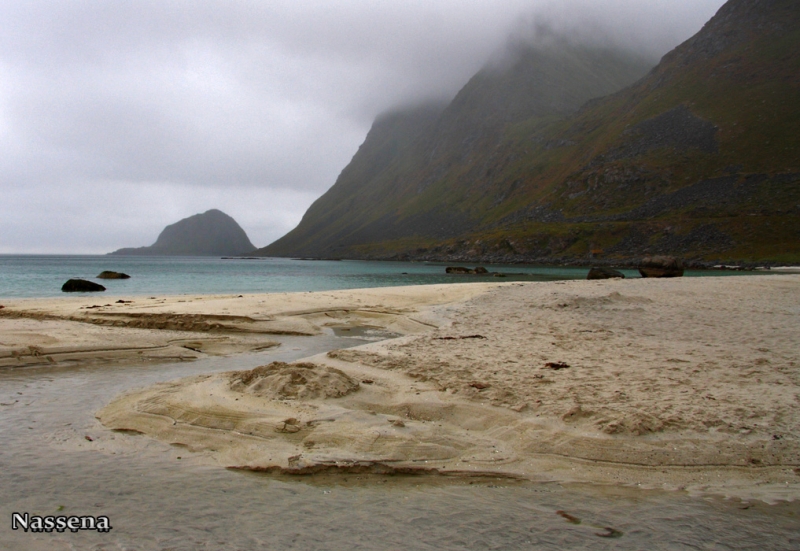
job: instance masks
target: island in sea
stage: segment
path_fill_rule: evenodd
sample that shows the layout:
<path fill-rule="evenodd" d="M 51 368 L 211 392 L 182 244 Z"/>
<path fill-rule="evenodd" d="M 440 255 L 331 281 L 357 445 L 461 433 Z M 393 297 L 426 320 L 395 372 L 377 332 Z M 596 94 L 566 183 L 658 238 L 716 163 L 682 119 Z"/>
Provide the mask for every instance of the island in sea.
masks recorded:
<path fill-rule="evenodd" d="M 167 256 L 199 256 L 242 255 L 251 253 L 256 249 L 242 228 L 233 218 L 217 209 L 212 209 L 203 213 L 194 215 L 167 226 L 160 234 L 153 245 L 144 247 L 119 249 L 109 254 L 114 255 Z"/>

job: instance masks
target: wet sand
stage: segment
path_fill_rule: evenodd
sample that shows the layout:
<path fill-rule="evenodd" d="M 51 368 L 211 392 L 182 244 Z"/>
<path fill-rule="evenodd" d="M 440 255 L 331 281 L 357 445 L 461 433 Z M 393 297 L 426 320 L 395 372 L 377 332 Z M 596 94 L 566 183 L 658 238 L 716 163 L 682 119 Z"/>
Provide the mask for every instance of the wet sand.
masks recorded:
<path fill-rule="evenodd" d="M 800 325 L 800 276 L 782 275 L 765 277 L 457 285 L 311 293 L 277 296 L 214 298 L 214 302 L 184 297 L 166 299 L 139 312 L 197 323 L 211 314 L 228 329 L 213 328 L 203 334 L 237 334 L 262 323 L 303 325 L 309 332 L 371 325 L 406 336 L 265 368 L 190 377 L 128 392 L 98 412 L 99 419 L 110 428 L 141 432 L 208 456 L 220 465 L 257 471 L 287 473 L 344 472 L 414 472 L 463 476 L 491 473 L 531 480 L 559 480 L 687 490 L 771 501 L 796 499 L 800 494 L 800 378 L 796 328 Z M 75 322 L 81 303 L 53 307 L 49 301 L 19 301 L 7 307 L 23 318 L 0 317 L 4 323 L 39 318 Z M 96 324 L 122 320 L 97 309 L 88 314 Z M 128 315 L 129 325 L 114 328 L 131 332 L 143 318 Z M 170 325 L 149 331 L 175 331 Z"/>

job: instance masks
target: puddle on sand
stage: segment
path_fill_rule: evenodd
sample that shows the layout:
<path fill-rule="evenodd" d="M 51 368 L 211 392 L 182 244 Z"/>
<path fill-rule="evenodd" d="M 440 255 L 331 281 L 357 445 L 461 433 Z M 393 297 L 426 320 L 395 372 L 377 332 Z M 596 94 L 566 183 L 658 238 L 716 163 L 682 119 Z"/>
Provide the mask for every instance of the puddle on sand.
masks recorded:
<path fill-rule="evenodd" d="M 379 327 L 362 326 L 334 326 L 328 327 L 336 337 L 348 339 L 358 339 L 365 342 L 371 342 L 395 338 L 401 336 L 400 334 L 391 332 Z"/>
<path fill-rule="evenodd" d="M 532 483 L 492 477 L 466 480 L 423 476 L 348 475 L 307 478 L 277 477 L 230 471 L 208 463 L 206 458 L 140 435 L 110 432 L 97 423 L 93 413 L 122 391 L 193 374 L 255 367 L 276 360 L 287 361 L 360 342 L 328 335 L 320 337 L 285 337 L 281 348 L 256 354 L 178 364 L 107 367 L 21 369 L 0 371 L 0 486 L 0 549 L 142 549 L 146 550 L 337 549 L 407 549 L 412 550 L 483 549 L 800 549 L 800 504 L 771 505 L 693 498 L 682 494 L 622 488 Z M 11 530 L 11 512 L 45 515 L 108 515 L 113 529 L 105 534 L 93 532 L 34 534 Z"/>

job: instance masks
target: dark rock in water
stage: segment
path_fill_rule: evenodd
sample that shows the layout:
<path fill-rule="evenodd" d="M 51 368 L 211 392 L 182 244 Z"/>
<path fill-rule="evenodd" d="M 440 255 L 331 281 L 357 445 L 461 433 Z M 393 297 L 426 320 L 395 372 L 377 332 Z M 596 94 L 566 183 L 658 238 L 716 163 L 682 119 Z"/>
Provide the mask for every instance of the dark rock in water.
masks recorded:
<path fill-rule="evenodd" d="M 81 279 L 70 279 L 63 285 L 61 290 L 64 292 L 91 292 L 106 291 L 105 287 L 99 284 L 89 281 Z"/>
<path fill-rule="evenodd" d="M 474 269 L 470 269 L 465 267 L 446 267 L 446 273 L 451 274 L 473 274 L 484 275 L 489 274 L 488 270 L 485 267 L 479 266 Z"/>
<path fill-rule="evenodd" d="M 651 257 L 646 257 L 640 262 L 639 271 L 643 278 L 655 278 L 682 277 L 684 273 L 684 269 L 682 260 L 669 256 L 655 256 Z"/>
<path fill-rule="evenodd" d="M 127 274 L 118 272 L 110 271 L 104 271 L 95 277 L 102 279 L 129 279 L 131 276 Z"/>
<path fill-rule="evenodd" d="M 599 267 L 592 267 L 589 272 L 587 276 L 587 280 L 609 279 L 616 278 L 625 278 L 624 274 L 618 271 L 609 268 Z"/>

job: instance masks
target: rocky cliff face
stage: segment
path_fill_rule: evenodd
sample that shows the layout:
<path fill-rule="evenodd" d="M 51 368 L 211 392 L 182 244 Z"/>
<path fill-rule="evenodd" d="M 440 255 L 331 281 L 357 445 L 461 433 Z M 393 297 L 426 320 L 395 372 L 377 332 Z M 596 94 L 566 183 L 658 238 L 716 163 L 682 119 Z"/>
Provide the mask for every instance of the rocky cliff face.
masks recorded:
<path fill-rule="evenodd" d="M 730 0 L 696 35 L 668 54 L 647 74 L 641 62 L 620 52 L 582 48 L 558 40 L 522 51 L 513 63 L 480 71 L 448 106 L 397 113 L 377 121 L 361 149 L 333 187 L 312 206 L 297 228 L 258 254 L 369 258 L 408 258 L 483 261 L 574 261 L 603 258 L 618 261 L 648 254 L 672 254 L 700 260 L 799 261 L 800 252 L 800 3 L 793 0 Z"/>
<path fill-rule="evenodd" d="M 129 248 L 120 249 L 110 254 L 117 255 L 158 255 L 181 256 L 207 256 L 248 254 L 257 249 L 252 244 L 244 231 L 233 218 L 218 210 L 213 209 L 201 214 L 197 214 L 170 225 L 161 232 L 155 244 L 149 247 Z"/>

